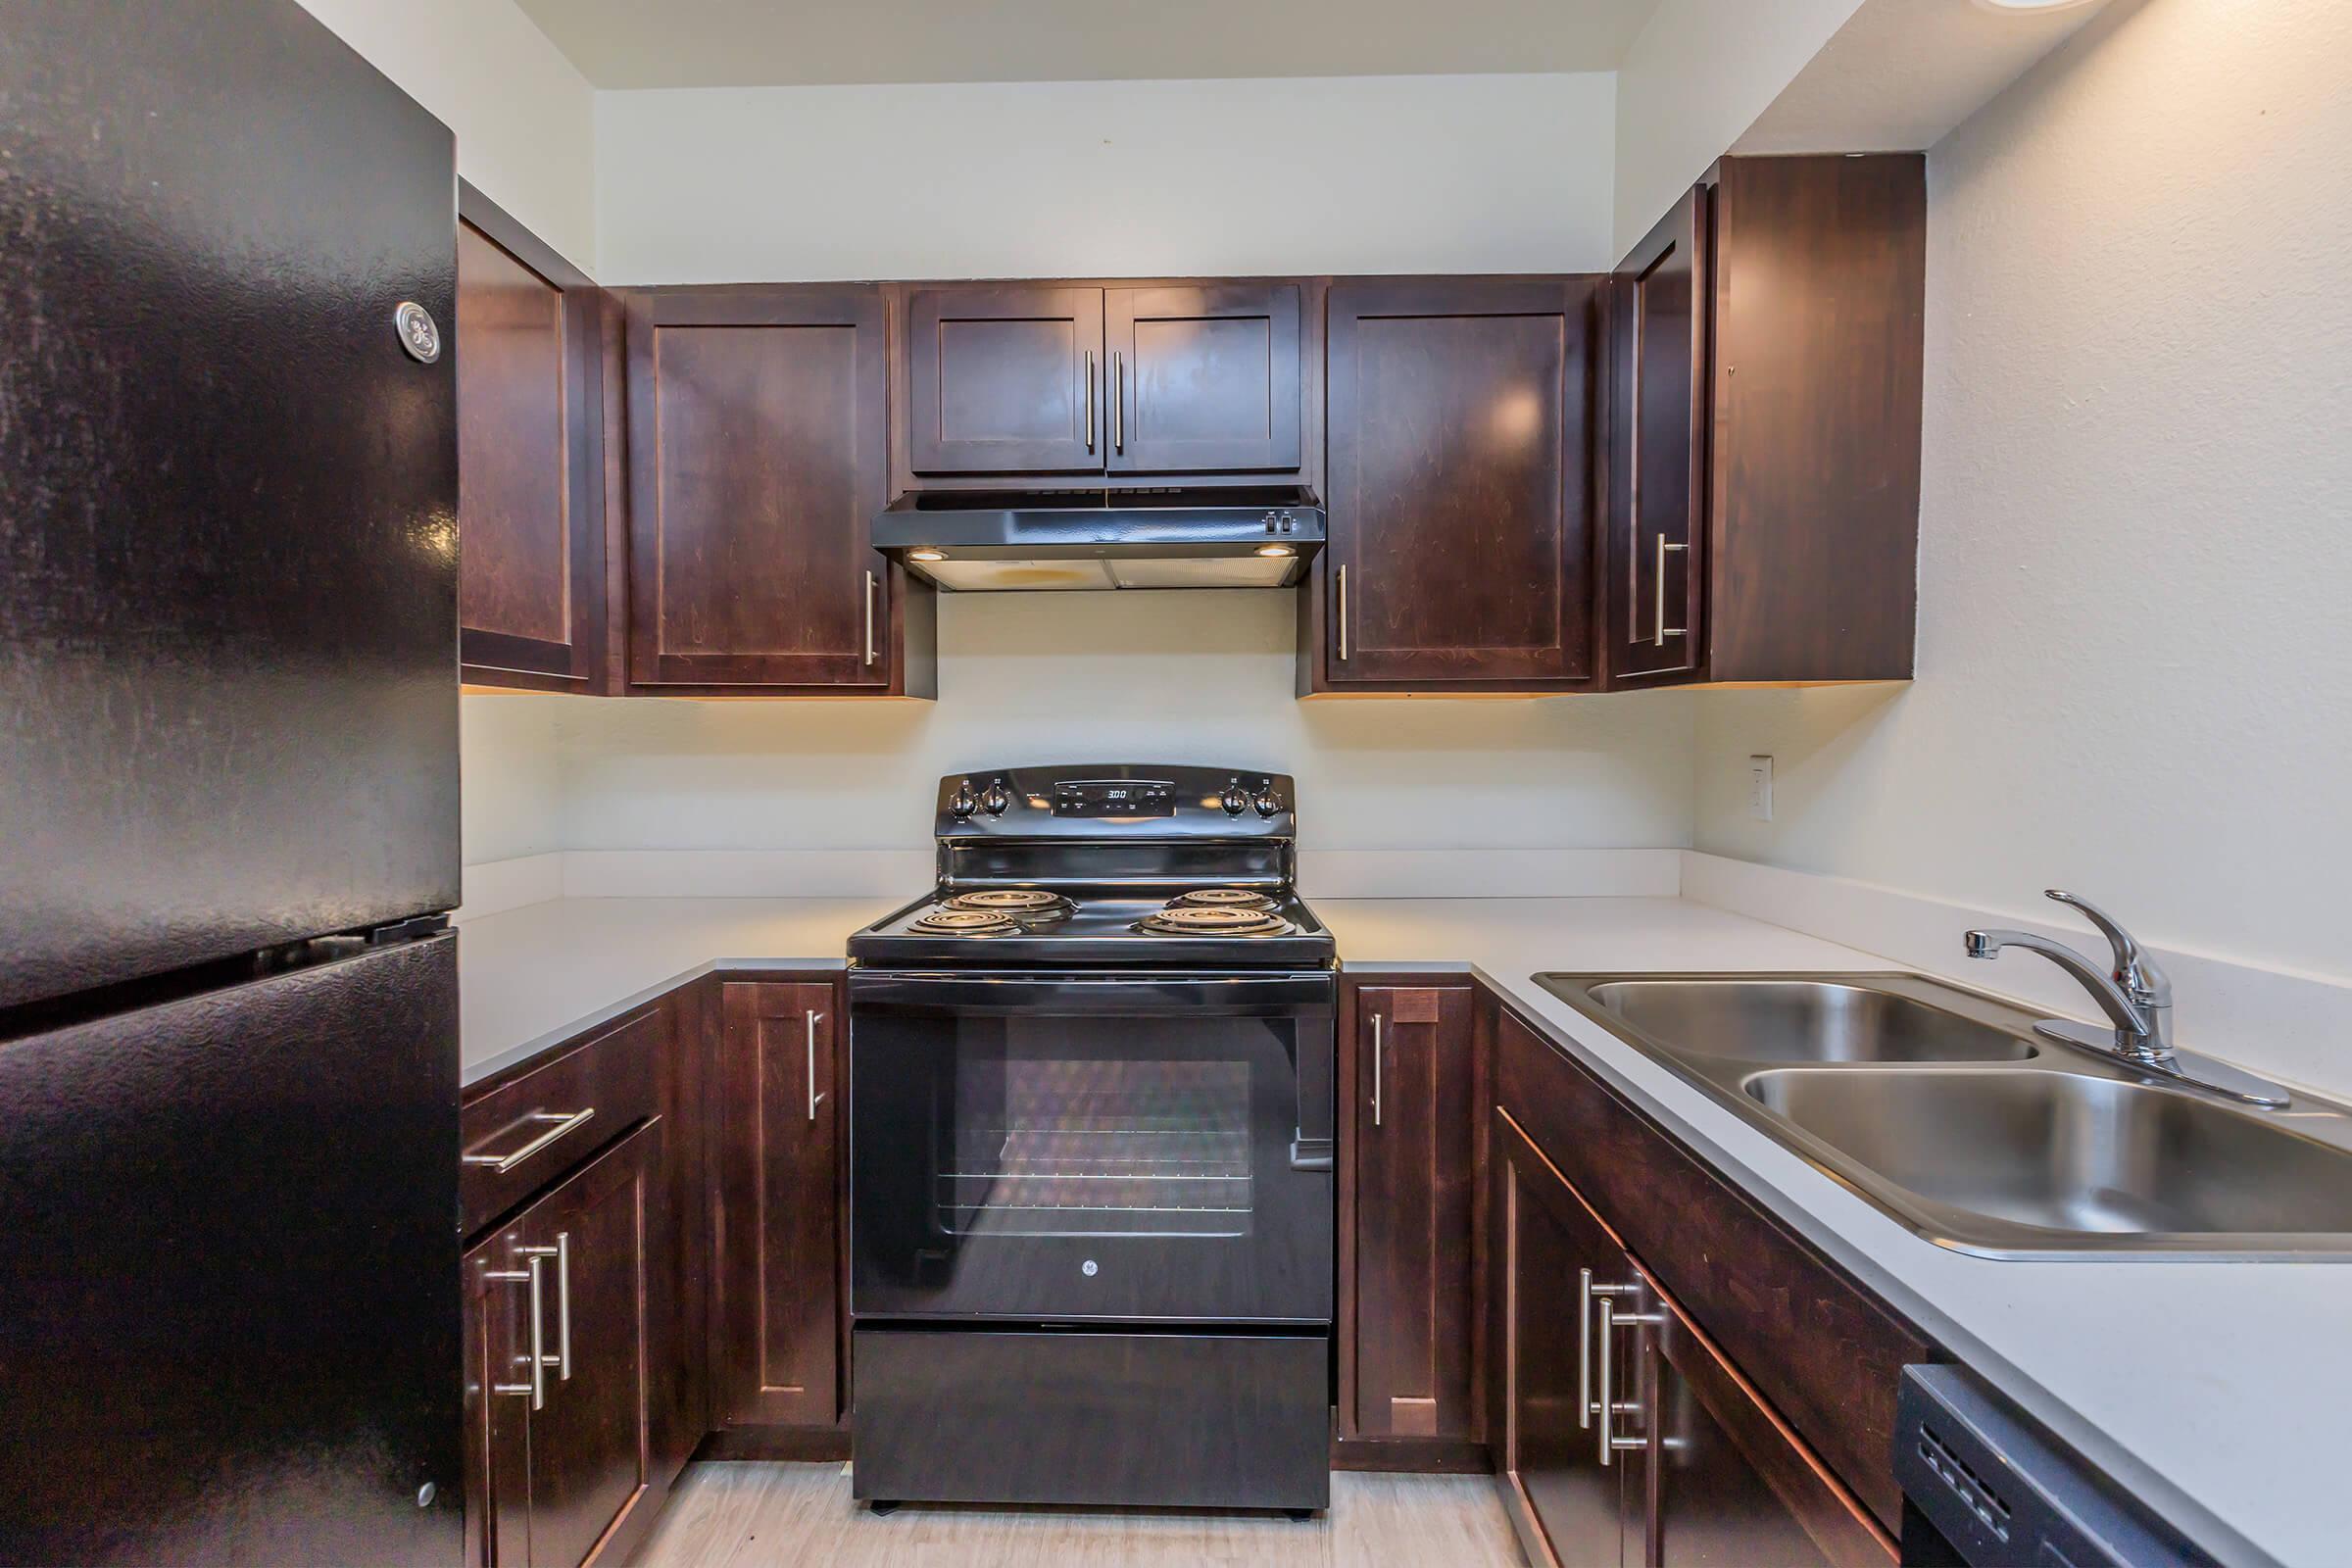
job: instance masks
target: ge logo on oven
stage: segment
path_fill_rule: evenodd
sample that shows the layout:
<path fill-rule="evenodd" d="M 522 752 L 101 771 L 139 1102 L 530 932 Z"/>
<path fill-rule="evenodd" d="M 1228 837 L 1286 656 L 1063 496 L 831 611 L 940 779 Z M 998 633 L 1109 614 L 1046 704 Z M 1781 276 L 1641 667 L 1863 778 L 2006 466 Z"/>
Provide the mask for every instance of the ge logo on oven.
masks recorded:
<path fill-rule="evenodd" d="M 1087 1259 L 1082 1262 L 1082 1273 L 1085 1277 L 1092 1278 L 1098 1274 L 1099 1266 L 1095 1259 Z"/>

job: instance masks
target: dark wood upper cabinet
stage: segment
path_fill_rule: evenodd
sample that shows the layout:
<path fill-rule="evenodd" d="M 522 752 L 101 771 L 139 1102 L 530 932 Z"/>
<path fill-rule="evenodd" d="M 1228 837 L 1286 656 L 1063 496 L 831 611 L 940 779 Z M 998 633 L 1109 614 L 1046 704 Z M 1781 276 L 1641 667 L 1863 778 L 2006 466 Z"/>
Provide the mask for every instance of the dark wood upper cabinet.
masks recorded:
<path fill-rule="evenodd" d="M 1612 280 L 1612 410 L 1609 472 L 1611 560 L 1621 579 L 1608 584 L 1607 638 L 1613 671 L 1619 680 L 1690 673 L 1699 662 L 1707 388 L 1706 316 L 1711 192 L 1695 187 L 1630 254 Z"/>
<path fill-rule="evenodd" d="M 591 1560 L 625 1560 L 666 1493 L 668 1475 L 654 1462 L 649 1344 L 657 1333 L 648 1311 L 667 1244 L 660 1193 L 664 1124 L 657 1118 L 594 1158 L 468 1252 L 465 1261 L 469 1434 L 478 1466 L 468 1533 L 470 1560 L 484 1568 L 571 1568 Z"/>
<path fill-rule="evenodd" d="M 639 290 L 626 295 L 631 569 L 630 689 L 710 696 L 845 692 L 928 695 L 934 688 L 929 657 L 930 597 L 869 547 L 870 521 L 883 504 L 888 456 L 884 311 L 879 289 L 861 284 Z"/>
<path fill-rule="evenodd" d="M 1342 1438 L 1480 1440 L 1480 1400 L 1475 1396 L 1474 1352 L 1479 1337 L 1473 1283 L 1480 1073 L 1472 1040 L 1472 989 L 1456 986 L 1363 986 L 1354 990 L 1350 1013 L 1353 1101 L 1345 1137 L 1351 1155 L 1353 1234 L 1343 1329 L 1344 1393 L 1352 1391 L 1342 1416 Z"/>
<path fill-rule="evenodd" d="M 1301 466 L 1300 288 L 1288 282 L 1107 288 L 1104 315 L 1109 363 L 1107 466 L 1112 472 L 1160 473 L 1289 471 Z"/>
<path fill-rule="evenodd" d="M 1596 277 L 1341 280 L 1329 289 L 1327 369 L 1329 544 L 1317 573 L 1301 690 L 1574 691 L 1593 677 L 1591 449 Z"/>
<path fill-rule="evenodd" d="M 710 1226 L 711 1401 L 715 1426 L 830 1427 L 842 1415 L 840 1197 L 840 1007 L 833 984 L 739 981 L 722 986 L 723 1029 L 713 1085 Z"/>
<path fill-rule="evenodd" d="M 906 297 L 907 420 L 911 466 L 917 474 L 1065 474 L 1102 470 L 1110 432 L 1104 399 L 1103 294 L 1100 288 L 1047 284 L 915 288 Z"/>
<path fill-rule="evenodd" d="M 1924 157 L 1911 155 L 1728 158 L 1634 251 L 1613 280 L 1605 649 L 1612 685 L 1677 680 L 1767 684 L 1908 678 L 1913 670 L 1923 371 L 1926 206 Z"/>
<path fill-rule="evenodd" d="M 455 342 L 459 431 L 460 610 L 463 679 L 477 684 L 564 691 L 605 691 L 610 686 L 606 645 L 606 510 L 603 483 L 604 411 L 600 368 L 602 295 L 590 279 L 468 183 L 461 182 L 457 237 L 458 286 Z"/>

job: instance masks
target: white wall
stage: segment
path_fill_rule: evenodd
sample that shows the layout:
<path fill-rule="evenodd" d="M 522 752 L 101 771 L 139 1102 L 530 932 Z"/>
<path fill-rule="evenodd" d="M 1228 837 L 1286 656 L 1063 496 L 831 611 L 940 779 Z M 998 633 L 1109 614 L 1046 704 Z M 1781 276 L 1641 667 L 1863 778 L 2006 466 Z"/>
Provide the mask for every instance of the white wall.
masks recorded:
<path fill-rule="evenodd" d="M 607 91 L 596 96 L 600 278 L 617 284 L 791 279 L 1596 270 L 1608 266 L 1614 78 L 1609 74 Z"/>
<path fill-rule="evenodd" d="M 564 791 L 559 746 L 559 714 L 587 700 L 541 694 L 505 693 L 461 698 L 462 839 L 465 860 L 469 864 L 536 855 L 563 848 L 562 813 Z"/>
<path fill-rule="evenodd" d="M 713 703 L 560 699 L 565 848 L 912 848 L 927 842 L 937 778 L 965 768 L 1071 761 L 1165 761 L 1267 768 L 1298 776 L 1304 846 L 1320 848 L 1684 846 L 1690 822 L 1691 700 L 1688 694 L 1475 702 L 1297 702 L 1292 698 L 1292 598 L 1274 593 L 1156 592 L 942 596 L 942 689 L 937 703 Z"/>
<path fill-rule="evenodd" d="M 595 272 L 594 94 L 587 80 L 511 0 L 300 0 L 305 7 L 455 132 L 459 172 L 575 265 Z"/>
<path fill-rule="evenodd" d="M 601 275 L 615 282 L 923 276 L 1599 269 L 1608 262 L 1611 81 L 1607 75 L 1112 83 L 633 92 L 598 96 Z M 1691 700 L 1678 695 L 1509 702 L 1297 702 L 1292 694 L 1295 599 L 1275 592 L 943 596 L 938 702 L 714 703 L 553 699 L 564 849 L 918 849 L 927 840 L 936 778 L 967 767 L 1079 760 L 1202 761 L 1288 771 L 1299 778 L 1305 843 L 1316 848 L 1684 846 L 1691 823 Z M 533 767 L 533 699 L 467 698 L 469 761 L 486 761 L 493 733 Z M 469 862 L 542 844 L 546 830 L 521 800 L 469 812 Z"/>
<path fill-rule="evenodd" d="M 1700 716 L 1698 847 L 1981 906 L 2023 908 L 2059 884 L 2108 902 L 2149 941 L 2352 978 L 2343 886 L 2352 862 L 2352 11 L 2336 0 L 2149 0 L 2113 9 L 1932 150 L 1919 680 L 1912 688 L 1705 694 Z M 1751 751 L 1778 755 L 1777 822 L 1745 819 L 1740 775 Z"/>
<path fill-rule="evenodd" d="M 1662 0 L 1630 48 L 1617 74 L 1612 263 L 1638 242 L 1714 161 L 1729 149 L 1860 6 L 1863 0 Z"/>

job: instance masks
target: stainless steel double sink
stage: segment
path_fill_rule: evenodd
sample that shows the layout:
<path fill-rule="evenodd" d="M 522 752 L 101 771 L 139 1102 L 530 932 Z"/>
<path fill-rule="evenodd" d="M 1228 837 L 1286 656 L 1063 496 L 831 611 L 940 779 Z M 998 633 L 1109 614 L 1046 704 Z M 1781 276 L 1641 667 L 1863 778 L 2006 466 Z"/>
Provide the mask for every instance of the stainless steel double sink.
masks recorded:
<path fill-rule="evenodd" d="M 2124 1064 L 2034 1034 L 2037 1014 L 1973 991 L 1910 974 L 1539 975 L 1535 982 L 1727 1106 L 1921 1236 L 1952 1250 L 2002 1257 L 2352 1258 L 2352 1110 L 2299 1095 L 2285 1111 L 2257 1110 L 2144 1080 Z"/>

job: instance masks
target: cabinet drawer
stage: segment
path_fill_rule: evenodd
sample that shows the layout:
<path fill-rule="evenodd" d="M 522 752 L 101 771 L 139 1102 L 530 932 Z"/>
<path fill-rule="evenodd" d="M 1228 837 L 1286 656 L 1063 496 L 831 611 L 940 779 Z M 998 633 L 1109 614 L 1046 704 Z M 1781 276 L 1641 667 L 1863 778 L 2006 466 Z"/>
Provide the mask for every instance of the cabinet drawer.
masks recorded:
<path fill-rule="evenodd" d="M 658 1072 L 668 1013 L 658 1007 L 585 1037 L 535 1068 L 498 1083 L 462 1106 L 461 1234 L 468 1236 L 657 1110 Z"/>
<path fill-rule="evenodd" d="M 1924 1337 L 1895 1317 L 1517 1017 L 1505 1010 L 1496 1033 L 1496 1100 L 1588 1200 L 1627 1247 L 1802 1439 L 1889 1531 L 1899 1529 L 1902 1500 L 1891 1467 L 1895 1402 L 1902 1365 L 1943 1358 Z"/>

